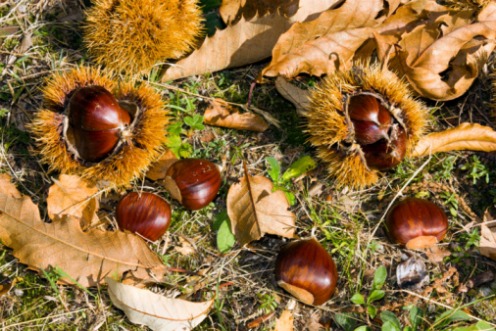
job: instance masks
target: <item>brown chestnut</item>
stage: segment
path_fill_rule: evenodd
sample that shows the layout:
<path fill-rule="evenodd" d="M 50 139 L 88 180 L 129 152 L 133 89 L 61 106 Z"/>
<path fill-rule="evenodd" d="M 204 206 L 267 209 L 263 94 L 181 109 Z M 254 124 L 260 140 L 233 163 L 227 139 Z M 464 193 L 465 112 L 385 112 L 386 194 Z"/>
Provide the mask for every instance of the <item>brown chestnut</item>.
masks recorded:
<path fill-rule="evenodd" d="M 383 170 L 391 169 L 399 164 L 403 159 L 406 153 L 406 146 L 407 136 L 405 130 L 396 124 L 393 130 L 394 134 L 390 134 L 389 140 L 384 138 L 372 144 L 361 146 L 363 151 L 367 166 L 372 169 Z"/>
<path fill-rule="evenodd" d="M 363 145 L 372 144 L 384 138 L 388 138 L 388 133 L 392 123 L 392 117 L 389 111 L 380 103 L 378 99 L 370 95 L 360 94 L 351 97 L 348 106 L 348 113 L 354 127 L 355 137 L 358 144 Z"/>
<path fill-rule="evenodd" d="M 204 159 L 181 159 L 171 165 L 171 167 L 166 171 L 165 185 L 173 198 L 177 200 L 186 208 L 192 210 L 197 210 L 202 208 L 209 204 L 216 196 L 221 184 L 221 175 L 217 166 L 213 163 Z"/>
<path fill-rule="evenodd" d="M 390 239 L 396 243 L 403 245 L 410 249 L 418 249 L 431 247 L 444 238 L 448 228 L 448 220 L 444 211 L 437 205 L 430 201 L 423 199 L 409 197 L 395 204 L 386 217 L 385 223 Z"/>
<path fill-rule="evenodd" d="M 152 241 L 158 240 L 167 230 L 170 224 L 171 218 L 171 212 L 170 205 L 163 199 L 156 194 L 144 192 L 143 193 L 131 192 L 126 195 L 119 201 L 116 212 L 116 216 L 117 222 L 121 230 L 126 230 L 138 233 L 142 236 Z"/>
<path fill-rule="evenodd" d="M 96 162 L 100 161 L 109 155 L 117 145 L 121 137 L 121 132 L 131 123 L 131 117 L 129 113 L 121 107 L 113 95 L 103 87 L 94 85 L 82 87 L 75 90 L 69 100 L 67 108 L 69 125 L 74 141 L 74 146 L 80 158 L 85 161 L 92 162 Z"/>
<path fill-rule="evenodd" d="M 275 263 L 275 274 L 278 285 L 287 291 L 300 301 L 309 305 L 321 305 L 330 299 L 336 288 L 338 276 L 336 266 L 331 256 L 321 245 L 315 238 L 310 238 L 291 242 L 281 248 Z"/>

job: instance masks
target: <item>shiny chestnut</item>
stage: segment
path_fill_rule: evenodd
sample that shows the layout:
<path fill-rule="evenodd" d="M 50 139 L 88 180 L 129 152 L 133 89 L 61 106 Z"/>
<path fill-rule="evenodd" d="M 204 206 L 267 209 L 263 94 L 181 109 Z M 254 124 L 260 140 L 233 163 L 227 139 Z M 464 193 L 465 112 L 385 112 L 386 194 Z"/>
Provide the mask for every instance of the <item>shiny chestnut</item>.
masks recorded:
<path fill-rule="evenodd" d="M 115 97 L 107 90 L 103 86 L 84 86 L 75 90 L 69 100 L 67 108 L 68 114 L 69 129 L 73 138 L 74 146 L 78 155 L 82 160 L 90 162 L 97 162 L 102 160 L 110 154 L 118 144 L 121 138 L 121 134 L 131 122 L 131 117 L 129 113 L 121 107 Z"/>
<path fill-rule="evenodd" d="M 406 198 L 393 206 L 386 217 L 385 225 L 390 238 L 394 242 L 403 245 L 411 249 L 418 249 L 431 247 L 444 238 L 448 228 L 448 221 L 447 216 L 443 210 L 437 205 L 430 201 L 418 198 Z"/>
<path fill-rule="evenodd" d="M 390 128 L 393 123 L 393 119 L 389 111 L 380 103 L 378 99 L 370 95 L 360 94 L 362 95 L 351 96 L 348 106 L 348 113 L 354 127 L 355 133 L 355 138 L 358 144 L 363 145 L 373 144 L 381 139 L 388 137 L 388 133 Z"/>
<path fill-rule="evenodd" d="M 364 93 L 351 96 L 348 100 L 346 111 L 349 119 L 349 125 L 352 130 L 352 136 L 356 144 L 360 145 L 364 160 L 368 168 L 378 170 L 387 170 L 396 166 L 402 161 L 406 153 L 407 133 L 405 129 L 394 117 L 378 98 L 376 98 L 372 92 L 362 92 Z"/>
<path fill-rule="evenodd" d="M 152 241 L 155 241 L 162 237 L 169 227 L 171 219 L 171 209 L 169 204 L 163 199 L 156 194 L 144 192 L 143 193 L 131 192 L 126 195 L 119 201 L 116 212 L 116 218 L 120 229 L 138 233 L 142 236 Z"/>
<path fill-rule="evenodd" d="M 338 276 L 336 266 L 331 256 L 320 244 L 315 238 L 294 241 L 282 247 L 276 259 L 275 266 L 275 275 L 278 285 L 280 286 L 300 301 L 309 305 L 321 305 L 331 298 L 336 288 Z"/>
<path fill-rule="evenodd" d="M 173 198 L 177 200 L 186 208 L 192 210 L 197 210 L 202 208 L 209 204 L 216 196 L 219 190 L 221 183 L 221 175 L 217 166 L 213 163 L 204 159 L 181 159 L 171 165 L 166 174 L 165 185 Z"/>

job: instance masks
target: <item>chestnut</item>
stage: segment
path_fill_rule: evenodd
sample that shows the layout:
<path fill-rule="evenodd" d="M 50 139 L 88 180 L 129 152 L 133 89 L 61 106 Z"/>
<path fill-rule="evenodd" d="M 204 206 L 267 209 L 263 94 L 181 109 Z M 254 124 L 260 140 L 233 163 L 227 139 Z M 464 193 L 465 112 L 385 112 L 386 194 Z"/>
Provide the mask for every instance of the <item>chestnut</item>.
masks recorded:
<path fill-rule="evenodd" d="M 375 143 L 381 139 L 388 138 L 388 133 L 391 126 L 393 118 L 390 113 L 379 101 L 379 100 L 371 95 L 362 94 L 360 95 L 351 96 L 348 106 L 348 113 L 354 127 L 355 137 L 358 144 L 362 145 L 366 145 Z"/>
<path fill-rule="evenodd" d="M 216 196 L 221 184 L 221 175 L 217 166 L 213 163 L 205 159 L 181 159 L 171 165 L 166 174 L 165 185 L 173 198 L 177 200 L 186 208 L 192 210 L 197 210 L 202 208 L 209 204 Z"/>
<path fill-rule="evenodd" d="M 418 249 L 431 247 L 444 238 L 448 228 L 448 219 L 445 213 L 440 207 L 429 200 L 409 197 L 395 204 L 386 216 L 385 225 L 390 238 L 394 242 L 403 245 L 410 249 Z"/>
<path fill-rule="evenodd" d="M 280 286 L 300 301 L 309 305 L 321 305 L 331 298 L 336 288 L 338 276 L 336 266 L 331 256 L 321 245 L 315 238 L 294 241 L 282 247 L 276 259 L 275 266 L 275 275 L 278 285 Z"/>
<path fill-rule="evenodd" d="M 126 195 L 119 201 L 116 212 L 116 216 L 117 222 L 121 230 L 126 230 L 137 233 L 146 238 L 152 241 L 158 240 L 167 230 L 170 224 L 171 218 L 171 209 L 169 204 L 163 199 L 156 194 L 144 192 L 140 193 L 132 192 Z"/>
<path fill-rule="evenodd" d="M 129 113 L 121 107 L 115 97 L 107 90 L 103 87 L 94 85 L 79 88 L 75 90 L 69 100 L 67 108 L 69 125 L 74 142 L 74 146 L 78 155 L 82 160 L 90 162 L 96 162 L 100 161 L 109 155 L 117 145 L 121 138 L 121 134 L 126 127 L 130 125 L 131 117 Z"/>
<path fill-rule="evenodd" d="M 367 166 L 372 169 L 383 170 L 388 170 L 398 165 L 403 159 L 406 153 L 406 148 L 407 136 L 405 130 L 399 126 L 395 126 L 392 131 L 395 134 L 390 134 L 389 139 L 384 138 L 372 144 L 362 146 L 362 151 L 363 151 Z"/>

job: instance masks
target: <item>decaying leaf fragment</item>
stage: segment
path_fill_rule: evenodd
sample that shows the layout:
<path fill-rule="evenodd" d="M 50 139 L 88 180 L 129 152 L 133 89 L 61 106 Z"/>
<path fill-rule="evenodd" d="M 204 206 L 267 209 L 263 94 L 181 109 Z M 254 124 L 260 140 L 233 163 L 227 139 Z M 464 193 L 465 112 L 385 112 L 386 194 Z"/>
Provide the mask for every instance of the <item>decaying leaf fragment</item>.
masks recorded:
<path fill-rule="evenodd" d="M 69 276 L 59 279 L 70 284 L 77 283 L 83 286 L 94 286 L 102 282 L 106 275 L 120 275 L 127 271 L 132 272 L 135 277 L 143 279 L 149 278 L 149 270 L 158 274 L 164 272 L 165 268 L 159 258 L 152 252 L 141 238 L 132 234 L 121 232 L 107 232 L 96 229 L 91 229 L 86 232 L 81 231 L 80 220 L 71 215 L 64 215 L 62 219 L 55 218 L 52 223 L 46 223 L 41 220 L 38 208 L 29 197 L 23 196 L 18 192 L 10 192 L 13 186 L 4 175 L 0 180 L 0 241 L 5 245 L 13 249 L 13 254 L 22 263 L 37 271 L 58 267 Z"/>
<path fill-rule="evenodd" d="M 496 131 L 489 127 L 478 124 L 470 123 L 463 123 L 454 128 L 428 134 L 420 139 L 411 155 L 413 157 L 421 157 L 436 153 L 463 150 L 467 150 L 487 152 L 491 152 L 496 151 Z"/>
<path fill-rule="evenodd" d="M 120 283 L 110 278 L 105 278 L 108 285 L 108 291 L 112 302 L 115 306 L 123 311 L 131 322 L 137 324 L 145 325 L 154 330 L 166 331 L 191 330 L 206 318 L 213 304 L 214 300 L 202 302 L 191 302 L 180 299 L 167 298 L 153 292 Z"/>
<path fill-rule="evenodd" d="M 210 103 L 204 114 L 204 124 L 215 126 L 217 126 L 239 130 L 249 130 L 259 132 L 265 131 L 270 125 L 259 115 L 249 112 L 242 113 L 235 107 L 221 99 L 213 99 Z"/>
<path fill-rule="evenodd" d="M 267 178 L 259 175 L 255 176 L 250 176 L 245 166 L 245 174 L 239 183 L 233 184 L 230 188 L 227 195 L 227 209 L 231 224 L 232 231 L 241 245 L 244 245 L 252 241 L 260 239 L 266 233 L 292 238 L 294 236 L 296 215 L 289 210 L 289 204 L 284 192 L 278 190 L 272 193 L 273 183 Z"/>
<path fill-rule="evenodd" d="M 313 18 L 313 15 L 330 7 L 338 1 L 334 0 L 307 0 L 301 1 L 295 14 L 290 17 L 280 15 L 276 12 L 263 16 L 259 14 L 251 18 L 242 17 L 237 21 L 223 30 L 219 30 L 211 37 L 206 38 L 201 47 L 193 52 L 187 57 L 179 61 L 167 69 L 161 81 L 175 80 L 183 77 L 217 71 L 228 68 L 237 67 L 257 62 L 270 57 L 272 49 L 280 35 L 289 29 L 293 23 L 307 20 Z"/>
<path fill-rule="evenodd" d="M 280 75 L 290 78 L 302 73 L 306 73 L 317 76 L 331 73 L 337 70 L 343 70 L 350 67 L 356 51 L 369 39 L 373 37 L 374 27 L 378 25 L 381 20 L 376 18 L 383 7 L 383 1 L 379 0 L 362 1 L 358 0 L 346 0 L 340 8 L 325 11 L 316 19 L 308 22 L 296 23 L 285 33 L 279 39 L 272 53 L 272 62 L 263 70 L 262 75 L 273 77 Z"/>
<path fill-rule="evenodd" d="M 82 220 L 81 225 L 83 228 L 87 226 L 98 222 L 98 217 L 96 213 L 99 207 L 99 201 L 95 195 L 98 191 L 97 187 L 82 180 L 79 176 L 62 174 L 59 179 L 54 181 L 55 183 L 50 187 L 47 199 L 47 205 L 48 215 L 51 220 L 59 219 L 66 214 Z"/>
<path fill-rule="evenodd" d="M 482 255 L 492 259 L 496 261 L 496 223 L 495 219 L 487 209 L 485 213 L 484 212 L 483 222 L 481 225 L 481 233 L 479 246 L 479 250 Z"/>

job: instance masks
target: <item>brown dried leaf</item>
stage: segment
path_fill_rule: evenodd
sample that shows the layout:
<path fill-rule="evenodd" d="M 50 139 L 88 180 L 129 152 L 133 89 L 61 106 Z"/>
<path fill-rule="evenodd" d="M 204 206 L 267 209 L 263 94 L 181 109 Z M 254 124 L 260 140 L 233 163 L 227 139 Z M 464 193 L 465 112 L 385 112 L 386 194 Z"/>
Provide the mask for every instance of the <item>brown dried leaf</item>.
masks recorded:
<path fill-rule="evenodd" d="M 152 164 L 146 174 L 147 178 L 154 181 L 164 179 L 168 170 L 170 166 L 178 160 L 174 153 L 170 150 L 166 150 L 164 154 L 156 161 Z"/>
<path fill-rule="evenodd" d="M 323 12 L 317 19 L 307 22 L 294 24 L 289 30 L 280 37 L 272 53 L 272 62 L 263 70 L 262 75 L 274 77 L 280 75 L 290 78 L 302 73 L 306 73 L 318 76 L 331 73 L 337 70 L 342 70 L 350 67 L 356 51 L 361 46 L 369 39 L 373 37 L 374 27 L 381 23 L 377 16 L 383 8 L 383 1 L 379 0 L 362 1 L 358 0 L 346 0 L 341 7 Z"/>
<path fill-rule="evenodd" d="M 478 75 L 489 54 L 493 51 L 496 45 L 496 3 L 492 2 L 485 7 L 479 14 L 475 21 L 471 21 L 472 12 L 466 12 L 452 11 L 433 20 L 424 25 L 420 25 L 408 33 L 403 34 L 398 44 L 401 49 L 398 53 L 399 64 L 395 68 L 405 75 L 413 88 L 422 96 L 436 100 L 450 100 L 458 97 L 465 93 Z"/>
<path fill-rule="evenodd" d="M 96 224 L 99 220 L 97 213 L 99 206 L 99 202 L 95 195 L 99 191 L 96 187 L 87 183 L 79 177 L 74 175 L 61 175 L 58 180 L 54 180 L 54 184 L 50 187 L 47 199 L 47 207 L 48 215 L 51 220 L 61 219 L 65 214 L 81 220 L 81 227 L 84 228 L 92 224 Z"/>
<path fill-rule="evenodd" d="M 285 99 L 289 101 L 295 106 L 297 111 L 300 115 L 304 115 L 305 112 L 309 109 L 310 103 L 309 99 L 310 91 L 299 88 L 291 83 L 283 77 L 278 77 L 275 82 L 275 86 L 277 90 Z"/>
<path fill-rule="evenodd" d="M 480 254 L 489 258 L 496 260 L 496 225 L 495 218 L 491 214 L 489 210 L 486 210 L 484 214 L 483 221 L 481 225 L 481 231 L 479 247 Z"/>
<path fill-rule="evenodd" d="M 294 329 L 294 316 L 292 312 L 286 309 L 281 313 L 280 317 L 276 320 L 276 324 L 274 328 L 274 331 L 293 331 Z"/>
<path fill-rule="evenodd" d="M 272 193 L 273 184 L 268 178 L 261 176 L 250 176 L 245 167 L 245 175 L 238 184 L 233 184 L 230 188 L 227 195 L 227 210 L 231 223 L 232 231 L 242 246 L 254 240 L 258 240 L 266 233 L 277 235 L 289 238 L 294 237 L 296 215 L 289 211 L 289 204 L 284 192 L 278 190 Z"/>
<path fill-rule="evenodd" d="M 438 132 L 431 133 L 425 136 L 420 139 L 411 155 L 414 157 L 421 157 L 436 153 L 463 150 L 467 150 L 487 152 L 496 151 L 496 131 L 489 127 L 471 123 L 462 123 L 457 127 Z"/>
<path fill-rule="evenodd" d="M 300 5 L 298 0 L 224 0 L 219 10 L 221 17 L 226 24 L 231 24 L 239 20 L 243 16 L 247 19 L 253 18 L 256 14 L 260 17 L 270 14 L 278 14 L 285 17 L 290 17 L 296 14 Z M 328 6 L 322 9 L 322 11 L 330 7 Z"/>
<path fill-rule="evenodd" d="M 92 228 L 86 232 L 81 231 L 79 219 L 67 214 L 61 219 L 57 219 L 51 223 L 46 223 L 41 220 L 38 208 L 28 197 L 6 193 L 3 188 L 9 189 L 9 184 L 3 177 L 0 181 L 0 242 L 13 249 L 13 254 L 22 263 L 27 264 L 30 268 L 38 271 L 47 269 L 51 267 L 58 267 L 70 276 L 64 277 L 60 281 L 72 284 L 76 282 L 84 286 L 93 286 L 103 281 L 105 276 L 115 274 L 119 275 L 127 271 L 131 271 L 135 277 L 143 279 L 149 278 L 148 271 L 152 270 L 159 273 L 165 270 L 159 258 L 148 247 L 142 239 L 132 234 L 121 232 L 106 232 Z"/>
<path fill-rule="evenodd" d="M 296 14 L 290 17 L 285 17 L 274 13 L 263 17 L 258 15 L 250 19 L 243 17 L 234 25 L 229 25 L 226 29 L 217 31 L 212 37 L 207 37 L 201 47 L 193 52 L 187 57 L 179 61 L 165 71 L 162 81 L 173 80 L 188 76 L 212 72 L 228 68 L 237 67 L 257 62 L 269 57 L 274 46 L 280 35 L 289 29 L 293 23 L 310 19 L 315 14 L 327 9 L 337 2 L 337 0 L 309 0 L 301 3 Z"/>
<path fill-rule="evenodd" d="M 207 316 L 212 307 L 214 300 L 202 302 L 192 302 L 180 299 L 168 298 L 144 289 L 140 289 L 136 287 L 120 283 L 107 277 L 108 290 L 112 303 L 118 308 L 124 311 L 129 320 L 133 323 L 147 326 L 153 330 L 168 331 L 185 330 L 191 330 L 203 321 Z"/>
<path fill-rule="evenodd" d="M 238 109 L 230 104 L 220 99 L 215 99 L 211 101 L 204 114 L 204 124 L 240 130 L 248 130 L 262 132 L 266 130 L 270 125 L 260 116 L 250 112 L 240 113 Z"/>

